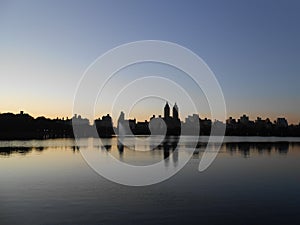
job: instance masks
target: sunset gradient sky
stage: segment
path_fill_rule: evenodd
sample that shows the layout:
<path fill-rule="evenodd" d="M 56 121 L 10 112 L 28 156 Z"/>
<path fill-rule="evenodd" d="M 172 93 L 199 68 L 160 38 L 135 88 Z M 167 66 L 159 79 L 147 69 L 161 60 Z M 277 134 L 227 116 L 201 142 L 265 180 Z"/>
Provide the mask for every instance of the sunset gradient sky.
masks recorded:
<path fill-rule="evenodd" d="M 300 77 L 300 1 L 294 0 L 285 1 L 281 0 L 273 1 L 269 0 L 187 1 L 62 1 L 29 1 L 0 0 L 0 112 L 17 112 L 23 110 L 34 116 L 61 117 L 71 116 L 74 95 L 78 81 L 88 66 L 99 56 L 114 47 L 129 42 L 147 39 L 163 40 L 177 43 L 190 49 L 201 57 L 213 71 L 222 87 L 227 107 L 228 116 L 238 117 L 246 112 L 252 120 L 258 116 L 274 118 L 283 116 L 287 117 L 289 122 L 297 124 L 300 120 L 300 97 L 299 93 Z M 146 114 L 137 110 L 135 116 L 140 120 L 148 119 L 149 115 L 161 113 L 161 104 L 153 105 L 153 111 Z M 111 112 L 104 107 L 99 112 L 99 116 Z M 199 112 L 202 117 L 208 114 Z"/>

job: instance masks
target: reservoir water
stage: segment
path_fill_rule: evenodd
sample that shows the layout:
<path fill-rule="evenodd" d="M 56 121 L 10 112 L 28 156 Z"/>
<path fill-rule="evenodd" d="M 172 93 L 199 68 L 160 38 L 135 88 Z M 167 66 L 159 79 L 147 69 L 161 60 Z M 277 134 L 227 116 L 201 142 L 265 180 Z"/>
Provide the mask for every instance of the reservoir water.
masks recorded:
<path fill-rule="evenodd" d="M 226 137 L 217 157 L 206 171 L 199 172 L 198 167 L 205 148 L 205 137 L 201 137 L 192 157 L 182 170 L 166 181 L 153 185 L 141 187 L 133 187 L 121 185 L 110 181 L 99 175 L 88 165 L 80 153 L 82 149 L 94 151 L 104 151 L 118 159 L 132 165 L 146 165 L 164 160 L 165 168 L 176 168 L 181 156 L 181 145 L 176 145 L 178 152 L 173 151 L 174 144 L 162 145 L 150 151 L 146 151 L 148 143 L 141 136 L 138 143 L 128 136 L 129 146 L 120 146 L 116 138 L 104 139 L 104 146 L 90 145 L 90 139 L 76 145 L 74 140 L 70 139 L 37 140 L 21 141 L 0 141 L 0 224 L 159 224 L 300 224 L 300 138 L 278 138 Z M 187 137 L 186 144 L 190 141 Z"/>

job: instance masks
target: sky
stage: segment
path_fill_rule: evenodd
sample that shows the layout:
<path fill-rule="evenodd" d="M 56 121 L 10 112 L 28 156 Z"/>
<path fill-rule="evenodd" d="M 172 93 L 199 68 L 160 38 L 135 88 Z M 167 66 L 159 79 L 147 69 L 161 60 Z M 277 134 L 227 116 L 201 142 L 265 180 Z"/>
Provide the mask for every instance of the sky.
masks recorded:
<path fill-rule="evenodd" d="M 190 49 L 205 61 L 215 75 L 223 91 L 228 116 L 238 117 L 246 113 L 252 120 L 259 116 L 274 119 L 285 116 L 290 123 L 298 123 L 300 119 L 300 100 L 299 96 L 300 72 L 300 0 L 281 0 L 271 1 L 267 0 L 189 1 L 61 1 L 29 1 L 0 0 L 0 112 L 18 112 L 22 110 L 34 116 L 42 115 L 51 118 L 72 116 L 74 95 L 81 77 L 92 62 L 107 51 L 125 43 L 142 40 L 162 40 L 176 43 Z M 148 119 L 151 114 L 162 114 L 163 101 L 153 100 L 143 105 L 151 105 L 146 114 L 141 104 L 135 108 L 130 115 L 140 120 Z M 118 90 L 122 89 L 122 79 L 128 79 L 128 74 L 124 71 L 112 88 Z M 97 107 L 97 117 L 113 112 L 104 104 Z M 205 106 L 203 111 L 199 110 L 200 117 L 209 116 Z M 182 80 L 182 87 L 189 87 L 189 81 Z M 179 116 L 185 117 L 188 111 Z M 148 69 L 148 74 L 155 70 Z"/>

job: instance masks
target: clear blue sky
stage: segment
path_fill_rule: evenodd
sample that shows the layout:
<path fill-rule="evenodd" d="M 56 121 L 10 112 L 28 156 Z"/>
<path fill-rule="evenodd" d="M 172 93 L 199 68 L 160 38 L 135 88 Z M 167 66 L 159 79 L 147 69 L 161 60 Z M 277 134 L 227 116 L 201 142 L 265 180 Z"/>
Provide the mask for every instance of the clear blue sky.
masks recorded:
<path fill-rule="evenodd" d="M 146 39 L 156 39 L 174 42 L 189 48 L 201 57 L 214 72 L 223 90 L 227 106 L 228 116 L 238 116 L 247 112 L 253 119 L 258 115 L 274 119 L 279 116 L 286 116 L 290 122 L 300 121 L 300 25 L 300 1 L 267 0 L 205 1 L 57 1 L 26 1 L 0 0 L 0 112 L 24 110 L 35 116 L 42 115 L 53 117 L 71 116 L 73 99 L 77 83 L 85 69 L 100 55 L 112 48 L 124 43 Z"/>

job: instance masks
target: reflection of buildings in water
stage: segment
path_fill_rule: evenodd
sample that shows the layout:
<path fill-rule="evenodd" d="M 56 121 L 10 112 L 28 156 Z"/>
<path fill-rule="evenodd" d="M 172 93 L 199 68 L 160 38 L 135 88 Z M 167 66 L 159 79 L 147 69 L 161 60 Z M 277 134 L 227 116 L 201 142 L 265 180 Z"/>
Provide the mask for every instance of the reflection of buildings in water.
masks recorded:
<path fill-rule="evenodd" d="M 238 149 L 242 154 L 244 157 L 249 157 L 250 155 L 250 144 L 248 143 L 244 143 L 246 144 L 240 144 L 238 145 Z"/>
<path fill-rule="evenodd" d="M 256 143 L 256 145 L 254 146 L 257 150 L 259 154 L 263 154 L 264 152 L 268 152 L 266 153 L 271 154 L 273 145 L 272 143 Z"/>
<path fill-rule="evenodd" d="M 42 146 L 35 148 L 36 151 L 42 152 L 45 148 Z"/>
<path fill-rule="evenodd" d="M 104 145 L 104 148 L 108 151 L 110 151 L 112 147 L 111 145 Z"/>
<path fill-rule="evenodd" d="M 109 152 L 111 150 L 112 146 L 112 139 L 110 138 L 100 138 L 101 140 L 102 146 L 101 144 L 101 149 L 104 150 L 108 151 Z"/>
<path fill-rule="evenodd" d="M 123 141 L 118 139 L 117 141 L 117 145 L 118 151 L 121 157 L 122 154 L 123 156 L 124 150 L 124 144 L 121 142 Z"/>
<path fill-rule="evenodd" d="M 275 148 L 279 153 L 280 154 L 287 154 L 289 150 L 289 143 L 287 142 L 281 142 L 277 143 L 277 144 Z"/>
<path fill-rule="evenodd" d="M 169 163 L 170 149 L 169 145 L 166 143 L 164 143 L 163 146 L 163 158 L 166 165 L 170 164 Z"/>
<path fill-rule="evenodd" d="M 172 136 L 170 137 L 166 137 L 163 142 L 163 157 L 165 161 L 165 163 L 168 163 L 170 159 L 170 155 L 172 155 L 172 159 L 175 166 L 177 166 L 178 162 L 178 158 L 179 158 L 177 146 L 178 145 L 179 137 Z"/>
<path fill-rule="evenodd" d="M 250 155 L 250 143 L 246 142 L 242 142 L 244 143 L 225 143 L 226 149 L 228 151 L 232 154 L 230 155 L 234 155 L 237 151 L 241 153 L 245 157 L 249 157 Z"/>
<path fill-rule="evenodd" d="M 15 153 L 23 155 L 25 155 L 32 151 L 34 149 L 31 147 L 0 147 L 0 155 L 3 155 L 8 156 Z M 44 149 L 45 148 L 41 149 L 44 150 Z"/>
<path fill-rule="evenodd" d="M 226 149 L 232 154 L 236 152 L 237 151 L 241 152 L 244 157 L 249 157 L 251 153 L 252 152 L 256 152 L 260 154 L 266 153 L 270 154 L 275 151 L 279 153 L 280 154 L 287 154 L 289 150 L 289 147 L 290 143 L 288 142 L 256 142 L 258 143 L 252 142 L 241 142 L 237 143 L 225 143 Z"/>
<path fill-rule="evenodd" d="M 80 147 L 78 146 L 74 146 L 76 145 L 72 146 L 72 151 L 75 152 L 80 150 Z"/>
<path fill-rule="evenodd" d="M 178 150 L 176 150 L 176 146 L 172 153 L 172 157 L 175 168 L 178 164 L 178 159 L 179 157 Z"/>

